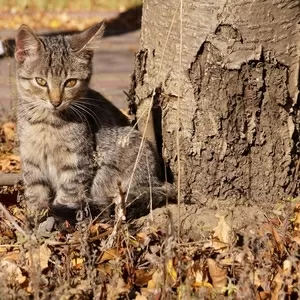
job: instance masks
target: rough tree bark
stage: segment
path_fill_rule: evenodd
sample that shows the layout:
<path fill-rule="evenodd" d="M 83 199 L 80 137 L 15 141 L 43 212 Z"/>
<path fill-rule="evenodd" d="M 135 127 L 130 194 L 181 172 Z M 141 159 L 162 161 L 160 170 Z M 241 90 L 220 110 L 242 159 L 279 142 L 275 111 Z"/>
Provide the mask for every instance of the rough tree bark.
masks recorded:
<path fill-rule="evenodd" d="M 208 203 L 213 199 L 240 200 L 253 200 L 259 203 L 269 203 L 291 196 L 297 196 L 299 191 L 299 156 L 300 152 L 299 129 L 300 116 L 299 107 L 300 7 L 300 0 L 182 0 L 182 70 L 180 66 L 180 0 L 144 0 L 140 51 L 136 54 L 136 58 L 131 91 L 134 101 L 131 106 L 138 116 L 142 116 L 139 127 L 143 129 L 146 117 L 143 113 L 144 109 L 150 102 L 153 95 L 154 103 L 153 113 L 156 129 L 161 126 L 164 159 L 170 166 L 176 184 L 178 175 L 177 164 L 176 131 L 177 123 L 177 101 L 180 96 L 180 115 L 179 130 L 180 144 L 181 190 L 182 196 L 187 202 Z M 158 133 L 156 137 L 159 145 L 161 138 Z M 151 129 L 147 135 L 153 138 Z"/>

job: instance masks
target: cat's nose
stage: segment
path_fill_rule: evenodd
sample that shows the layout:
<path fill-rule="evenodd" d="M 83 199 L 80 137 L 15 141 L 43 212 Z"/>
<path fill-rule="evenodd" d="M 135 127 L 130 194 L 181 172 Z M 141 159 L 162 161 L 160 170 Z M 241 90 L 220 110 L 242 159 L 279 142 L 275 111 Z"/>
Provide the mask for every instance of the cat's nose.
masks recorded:
<path fill-rule="evenodd" d="M 62 102 L 61 100 L 55 101 L 51 100 L 51 103 L 55 108 L 60 106 Z"/>
<path fill-rule="evenodd" d="M 60 106 L 62 102 L 60 90 L 56 88 L 53 88 L 50 92 L 50 101 L 51 103 L 55 108 Z"/>

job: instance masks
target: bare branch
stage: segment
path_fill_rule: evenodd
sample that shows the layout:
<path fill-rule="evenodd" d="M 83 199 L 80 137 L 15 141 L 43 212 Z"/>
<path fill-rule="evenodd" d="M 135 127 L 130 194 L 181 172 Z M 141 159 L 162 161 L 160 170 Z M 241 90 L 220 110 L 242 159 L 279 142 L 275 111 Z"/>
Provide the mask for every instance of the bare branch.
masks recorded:
<path fill-rule="evenodd" d="M 20 172 L 19 174 L 5 173 L 0 172 L 0 186 L 12 186 L 22 181 L 22 175 Z"/>

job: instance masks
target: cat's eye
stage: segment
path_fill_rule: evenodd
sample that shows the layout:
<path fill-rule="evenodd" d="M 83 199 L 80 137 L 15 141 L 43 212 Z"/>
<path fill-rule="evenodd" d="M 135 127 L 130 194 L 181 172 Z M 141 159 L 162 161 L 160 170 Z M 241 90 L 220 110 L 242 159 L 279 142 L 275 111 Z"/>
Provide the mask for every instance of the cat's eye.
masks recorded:
<path fill-rule="evenodd" d="M 64 85 L 65 85 L 65 87 L 71 88 L 75 86 L 77 82 L 77 79 L 70 79 L 66 81 Z"/>
<path fill-rule="evenodd" d="M 35 79 L 38 84 L 43 87 L 46 87 L 47 85 L 47 81 L 45 79 L 38 77 L 35 78 Z"/>

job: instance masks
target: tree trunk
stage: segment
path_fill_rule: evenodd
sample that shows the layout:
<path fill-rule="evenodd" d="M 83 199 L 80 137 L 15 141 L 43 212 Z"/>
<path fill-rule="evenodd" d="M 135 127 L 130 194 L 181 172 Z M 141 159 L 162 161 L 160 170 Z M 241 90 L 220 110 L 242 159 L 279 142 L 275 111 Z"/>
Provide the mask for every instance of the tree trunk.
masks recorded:
<path fill-rule="evenodd" d="M 131 92 L 134 102 L 131 107 L 136 109 L 137 117 L 142 116 L 138 126 L 143 130 L 148 115 L 143 112 L 153 99 L 153 114 L 157 141 L 166 163 L 171 167 L 175 183 L 180 182 L 181 196 L 188 202 L 207 203 L 213 199 L 238 200 L 253 200 L 259 203 L 268 203 L 298 195 L 299 185 L 299 155 L 300 151 L 299 134 L 299 70 L 300 36 L 299 32 L 300 2 L 296 0 L 214 0 L 202 1 L 184 0 L 181 8 L 179 0 L 145 0 L 143 8 L 141 47 L 136 56 Z M 147 131 L 147 136 L 154 141 L 154 135 L 150 126 Z M 180 173 L 178 173 L 178 156 L 180 160 Z M 177 133 L 179 140 L 179 156 L 178 154 Z"/>

